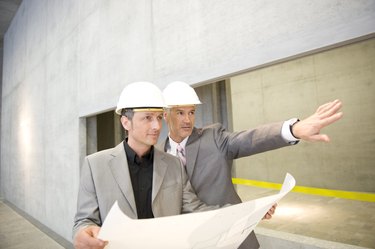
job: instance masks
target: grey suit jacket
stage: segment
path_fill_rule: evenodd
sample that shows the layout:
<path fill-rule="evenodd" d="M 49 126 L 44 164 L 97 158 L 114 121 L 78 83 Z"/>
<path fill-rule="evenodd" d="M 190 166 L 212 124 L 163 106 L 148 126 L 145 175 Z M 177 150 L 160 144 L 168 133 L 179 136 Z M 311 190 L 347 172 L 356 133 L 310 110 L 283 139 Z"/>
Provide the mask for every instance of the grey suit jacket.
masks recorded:
<path fill-rule="evenodd" d="M 252 155 L 258 153 L 283 147 L 289 145 L 281 136 L 281 130 L 283 122 L 259 126 L 258 128 L 234 133 L 226 131 L 224 127 L 220 124 L 214 124 L 200 129 L 194 128 L 192 133 L 188 139 L 185 150 L 187 161 L 186 169 L 192 186 L 201 200 L 209 205 L 222 205 L 226 203 L 236 204 L 242 201 L 236 192 L 232 180 L 232 163 L 234 159 Z M 240 248 L 259 248 L 259 245 L 253 232 L 246 241 L 242 244 Z M 158 146 L 166 151 L 168 144 L 168 138 Z"/>
<path fill-rule="evenodd" d="M 93 225 L 101 226 L 103 222 L 115 201 L 118 201 L 119 206 L 124 213 L 131 218 L 137 219 L 137 212 L 126 155 L 123 143 L 121 143 L 114 148 L 98 152 L 86 157 L 81 172 L 81 177 L 78 198 L 77 212 L 74 220 L 73 237 L 82 226 Z M 185 171 L 182 166 L 180 160 L 176 157 L 154 148 L 154 159 L 152 193 L 152 210 L 155 217 L 168 216 L 197 211 L 209 210 L 218 208 L 220 206 L 207 206 L 197 198 L 192 188 Z"/>

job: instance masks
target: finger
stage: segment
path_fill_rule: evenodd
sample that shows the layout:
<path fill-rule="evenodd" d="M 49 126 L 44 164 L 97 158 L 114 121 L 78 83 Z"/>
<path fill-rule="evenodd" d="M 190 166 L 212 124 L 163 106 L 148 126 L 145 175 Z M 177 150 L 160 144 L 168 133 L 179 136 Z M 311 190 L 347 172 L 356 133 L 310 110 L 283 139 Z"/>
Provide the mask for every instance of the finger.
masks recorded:
<path fill-rule="evenodd" d="M 339 113 L 336 113 L 322 120 L 321 124 L 322 126 L 322 128 L 331 124 L 342 118 L 343 114 L 342 112 L 337 112 Z"/>
<path fill-rule="evenodd" d="M 327 106 L 322 110 L 321 110 L 319 114 L 321 117 L 322 118 L 330 117 L 331 116 L 338 112 L 342 106 L 342 102 L 340 101 L 336 101 L 331 103 L 333 104 L 328 106 Z"/>
<path fill-rule="evenodd" d="M 328 135 L 324 134 L 315 134 L 317 135 L 313 135 L 306 138 L 304 139 L 312 142 L 330 142 L 330 137 L 329 139 Z"/>
<path fill-rule="evenodd" d="M 87 244 L 91 247 L 89 248 L 105 248 L 103 247 L 109 243 L 107 241 L 103 241 L 99 239 L 93 239 L 89 240 Z"/>
<path fill-rule="evenodd" d="M 96 227 L 91 230 L 93 237 L 97 238 L 100 230 L 98 227 Z"/>
<path fill-rule="evenodd" d="M 329 117 L 337 113 L 338 113 L 338 112 L 342 106 L 342 103 L 340 102 L 336 104 L 329 109 L 327 110 L 321 115 L 323 119 L 324 118 Z"/>
<path fill-rule="evenodd" d="M 104 242 L 100 240 L 90 237 L 88 238 L 77 241 L 74 242 L 75 248 L 104 248 L 104 247 L 107 243 Z"/>
<path fill-rule="evenodd" d="M 338 104 L 342 105 L 340 104 L 342 104 L 340 100 L 336 99 L 336 100 L 328 102 L 318 107 L 317 111 L 316 112 L 316 113 L 320 113 L 324 112 L 329 109 L 330 109 L 334 106 Z"/>
<path fill-rule="evenodd" d="M 275 210 L 276 209 L 272 208 L 266 213 L 272 216 L 274 214 Z"/>
<path fill-rule="evenodd" d="M 324 104 L 319 106 L 316 112 L 316 113 L 320 113 L 324 112 L 327 108 L 329 109 L 333 104 L 334 106 L 334 102 L 336 101 L 331 101 L 333 102 L 328 102 Z"/>
<path fill-rule="evenodd" d="M 275 212 L 277 205 L 278 204 L 274 204 L 269 211 L 270 211 L 270 213 L 272 216 Z"/>
<path fill-rule="evenodd" d="M 263 219 L 270 219 L 271 217 L 268 213 L 264 215 Z"/>
<path fill-rule="evenodd" d="M 87 234 L 88 238 L 87 239 L 88 245 L 90 245 L 92 247 L 99 248 L 103 248 L 108 242 L 98 239 L 97 237 L 100 230 L 100 227 L 90 227 L 90 228 Z"/>

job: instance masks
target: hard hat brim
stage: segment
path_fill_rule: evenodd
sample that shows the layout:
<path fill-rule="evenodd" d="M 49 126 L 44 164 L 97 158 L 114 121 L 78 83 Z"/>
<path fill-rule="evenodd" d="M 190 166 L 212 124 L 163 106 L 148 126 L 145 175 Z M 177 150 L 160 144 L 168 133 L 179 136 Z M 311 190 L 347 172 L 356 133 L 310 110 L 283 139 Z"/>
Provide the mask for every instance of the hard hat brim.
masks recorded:
<path fill-rule="evenodd" d="M 195 106 L 203 103 L 198 103 L 196 104 L 177 104 L 173 105 L 175 104 L 167 105 L 166 109 L 167 108 L 182 107 L 184 107 Z"/>
<path fill-rule="evenodd" d="M 163 108 L 135 108 L 134 107 L 133 112 L 163 112 Z"/>

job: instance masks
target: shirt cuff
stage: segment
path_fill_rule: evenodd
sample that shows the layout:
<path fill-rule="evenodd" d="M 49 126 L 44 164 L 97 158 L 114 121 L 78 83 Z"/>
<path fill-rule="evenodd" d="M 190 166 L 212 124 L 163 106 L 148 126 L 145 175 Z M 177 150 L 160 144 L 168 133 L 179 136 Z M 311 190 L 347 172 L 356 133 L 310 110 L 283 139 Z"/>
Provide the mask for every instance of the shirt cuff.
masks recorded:
<path fill-rule="evenodd" d="M 297 144 L 299 141 L 299 139 L 293 136 L 293 135 L 291 132 L 290 126 L 297 122 L 299 120 L 295 118 L 292 118 L 292 119 L 285 121 L 282 126 L 281 133 L 282 138 L 288 143 L 292 145 Z"/>

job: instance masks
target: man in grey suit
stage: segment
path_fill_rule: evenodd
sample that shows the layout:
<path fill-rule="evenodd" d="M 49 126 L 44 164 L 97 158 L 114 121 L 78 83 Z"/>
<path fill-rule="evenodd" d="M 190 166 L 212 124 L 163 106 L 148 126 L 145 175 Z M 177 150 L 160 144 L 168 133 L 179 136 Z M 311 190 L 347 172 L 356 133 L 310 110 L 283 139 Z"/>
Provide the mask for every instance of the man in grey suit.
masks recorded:
<path fill-rule="evenodd" d="M 186 165 L 186 170 L 192 185 L 200 199 L 209 205 L 221 205 L 227 203 L 236 204 L 242 201 L 236 192 L 232 180 L 231 172 L 233 160 L 239 158 L 295 144 L 301 139 L 311 141 L 329 141 L 329 136 L 319 133 L 322 128 L 336 121 L 342 117 L 342 113 L 338 112 L 342 104 L 337 100 L 321 105 L 314 114 L 303 120 L 293 119 L 283 122 L 264 125 L 257 128 L 233 133 L 229 132 L 220 124 L 215 124 L 202 128 L 194 128 L 196 106 L 201 103 L 193 88 L 183 82 L 171 82 L 163 91 L 164 98 L 168 107 L 164 113 L 164 119 L 168 125 L 169 135 L 159 146 L 168 153 L 179 156 Z M 253 232 L 243 243 L 239 248 L 259 248 L 259 244 Z M 265 215 L 266 219 L 271 218 L 274 211 L 275 206 Z"/>
<path fill-rule="evenodd" d="M 98 152 L 86 157 L 81 172 L 81 177 L 78 198 L 77 212 L 74 221 L 73 235 L 75 248 L 103 248 L 108 242 L 97 239 L 100 227 L 115 201 L 118 201 L 119 206 L 124 213 L 131 218 L 138 219 L 177 215 L 183 213 L 215 209 L 220 206 L 207 206 L 197 198 L 191 186 L 185 171 L 178 158 L 155 148 L 160 132 L 162 123 L 164 102 L 162 94 L 159 88 L 149 82 L 137 82 L 127 85 L 121 94 L 116 111 L 121 117 L 121 123 L 127 133 L 127 138 L 114 148 Z"/>

